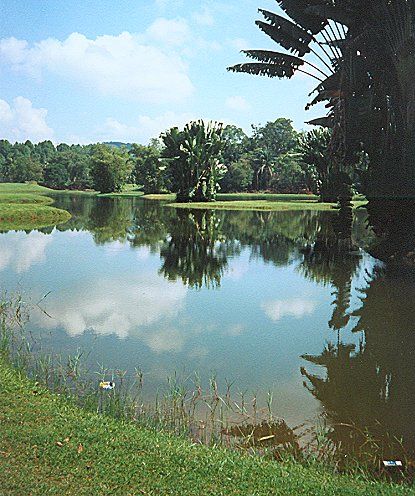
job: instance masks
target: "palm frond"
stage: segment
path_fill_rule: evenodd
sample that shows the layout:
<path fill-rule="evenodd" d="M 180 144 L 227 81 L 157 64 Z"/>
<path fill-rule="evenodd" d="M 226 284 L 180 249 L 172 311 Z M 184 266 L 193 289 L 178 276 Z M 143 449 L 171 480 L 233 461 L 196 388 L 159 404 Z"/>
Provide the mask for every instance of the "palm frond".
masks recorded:
<path fill-rule="evenodd" d="M 317 118 L 306 122 L 306 124 L 328 128 L 332 128 L 334 123 L 334 120 L 332 116 L 324 116 L 326 117 Z"/>
<path fill-rule="evenodd" d="M 256 23 L 261 30 L 286 49 L 300 56 L 303 56 L 311 51 L 309 44 L 312 42 L 313 38 L 307 31 L 290 21 L 278 15 L 263 9 L 259 9 L 259 11 L 270 24 L 268 24 L 262 21 L 256 21 Z"/>
<path fill-rule="evenodd" d="M 246 63 L 242 64 L 239 64 L 228 68 L 229 71 L 243 73 L 249 73 L 247 74 L 266 76 L 271 78 L 275 77 L 282 78 L 291 78 L 295 72 L 295 68 L 288 66 L 266 63 Z"/>
<path fill-rule="evenodd" d="M 321 4 L 323 5 L 328 3 L 328 0 L 277 0 L 282 9 L 298 24 L 315 35 L 319 33 L 327 25 L 327 20 L 318 15 L 306 12 L 308 8 L 314 5 Z"/>

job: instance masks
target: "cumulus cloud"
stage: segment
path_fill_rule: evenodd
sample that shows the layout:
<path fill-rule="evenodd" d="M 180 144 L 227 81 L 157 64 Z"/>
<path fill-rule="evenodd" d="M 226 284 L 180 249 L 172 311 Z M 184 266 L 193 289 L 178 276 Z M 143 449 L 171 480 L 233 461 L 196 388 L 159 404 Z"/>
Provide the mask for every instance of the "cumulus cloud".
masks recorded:
<path fill-rule="evenodd" d="M 163 18 L 160 18 L 155 20 L 151 26 L 147 29 L 146 33 L 147 37 L 165 45 L 179 46 L 187 42 L 191 37 L 191 32 L 188 24 L 185 19 L 179 19 L 171 20 Z"/>
<path fill-rule="evenodd" d="M 123 32 L 117 36 L 105 35 L 90 39 L 79 33 L 73 33 L 62 41 L 52 37 L 33 44 L 14 38 L 0 39 L 0 62 L 16 71 L 38 78 L 49 72 L 77 82 L 88 88 L 92 92 L 99 92 L 104 95 L 120 97 L 124 99 L 160 103 L 182 101 L 191 95 L 194 89 L 188 73 L 188 67 L 180 53 L 174 47 L 185 42 L 190 33 L 184 20 L 157 19 L 144 34 L 134 34 Z"/>
<path fill-rule="evenodd" d="M 137 142 L 146 143 L 152 138 L 156 138 L 164 131 L 174 126 L 181 127 L 191 120 L 193 116 L 186 113 L 178 114 L 169 111 L 161 115 L 153 117 L 142 115 L 138 117 L 136 124 L 130 125 L 120 122 L 116 119 L 112 118 L 107 118 L 102 126 L 97 130 L 96 134 L 99 141 L 108 141 L 113 140 L 127 142 Z"/>
<path fill-rule="evenodd" d="M 142 115 L 138 116 L 136 122 L 131 125 L 122 122 L 112 117 L 107 118 L 101 126 L 96 128 L 92 141 L 112 141 L 133 142 L 148 143 L 151 138 L 157 138 L 163 132 L 172 127 L 177 127 L 182 128 L 187 123 L 193 120 L 197 120 L 202 117 L 193 114 L 184 112 L 180 113 L 169 111 L 159 115 L 154 116 Z M 225 124 L 234 124 L 227 119 L 218 119 Z M 204 121 L 214 120 L 205 116 Z"/>
<path fill-rule="evenodd" d="M 197 24 L 198 24 L 202 26 L 213 26 L 215 21 L 213 16 L 209 9 L 205 6 L 202 10 L 193 14 L 193 17 Z"/>
<path fill-rule="evenodd" d="M 313 314 L 317 305 L 315 302 L 308 300 L 297 298 L 287 300 L 278 300 L 266 302 L 261 305 L 262 308 L 270 319 L 275 322 L 287 316 L 292 317 L 296 319 L 300 319 L 307 315 Z"/>
<path fill-rule="evenodd" d="M 249 49 L 249 43 L 246 39 L 242 38 L 236 38 L 229 41 L 230 46 L 234 48 L 239 51 Z"/>
<path fill-rule="evenodd" d="M 45 259 L 46 249 L 52 240 L 52 236 L 41 233 L 42 232 L 33 231 L 28 234 L 21 232 L 13 233 L 15 234 L 0 235 L 0 271 L 5 269 L 10 268 L 18 274 L 26 272 L 35 264 L 42 263 Z"/>
<path fill-rule="evenodd" d="M 0 125 L 2 138 L 12 141 L 25 141 L 29 139 L 33 141 L 40 141 L 49 139 L 53 139 L 54 132 L 48 125 L 46 121 L 47 115 L 47 110 L 42 108 L 35 108 L 29 99 L 20 96 L 12 100 L 11 104 L 0 98 Z"/>
<path fill-rule="evenodd" d="M 244 97 L 240 96 L 232 96 L 228 97 L 225 103 L 228 108 L 235 111 L 243 112 L 247 111 L 251 108 L 249 103 L 248 103 Z"/>
<path fill-rule="evenodd" d="M 84 281 L 76 286 L 70 286 L 48 297 L 46 309 L 52 318 L 47 317 L 44 313 L 38 314 L 32 318 L 38 324 L 47 329 L 63 328 L 68 334 L 75 336 L 90 330 L 100 335 L 107 335 L 114 334 L 121 338 L 128 336 L 138 338 L 155 352 L 180 351 L 185 341 L 185 336 L 174 328 L 170 327 L 167 321 L 177 315 L 183 306 L 187 291 L 181 283 L 172 283 L 154 274 L 148 274 L 131 277 L 115 278 L 101 278 L 91 281 Z"/>

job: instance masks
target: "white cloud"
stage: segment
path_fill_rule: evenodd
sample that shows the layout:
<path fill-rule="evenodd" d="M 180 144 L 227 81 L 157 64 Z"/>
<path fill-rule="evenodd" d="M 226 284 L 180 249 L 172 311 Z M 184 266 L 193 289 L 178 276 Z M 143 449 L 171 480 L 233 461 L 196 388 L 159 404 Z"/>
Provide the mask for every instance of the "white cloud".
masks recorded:
<path fill-rule="evenodd" d="M 37 231 L 33 231 L 28 234 L 22 232 L 0 236 L 0 271 L 8 267 L 12 268 L 18 275 L 27 271 L 35 264 L 42 263 L 45 259 L 46 249 L 52 240 L 52 236 Z"/>
<path fill-rule="evenodd" d="M 202 10 L 193 14 L 193 17 L 197 24 L 201 25 L 202 26 L 213 26 L 215 22 L 214 18 L 212 14 L 208 8 L 204 7 Z"/>
<path fill-rule="evenodd" d="M 96 136 L 99 141 L 109 141 L 113 140 L 127 142 L 135 142 L 148 143 L 151 138 L 156 138 L 164 131 L 175 126 L 182 127 L 193 118 L 192 114 L 182 113 L 184 114 L 178 114 L 169 111 L 161 115 L 153 117 L 142 115 L 139 116 L 135 125 L 128 125 L 120 122 L 116 119 L 112 118 L 107 118 L 101 128 L 97 129 Z"/>
<path fill-rule="evenodd" d="M 249 43 L 246 39 L 242 38 L 236 38 L 229 41 L 230 46 L 238 50 L 239 51 L 249 49 Z"/>
<path fill-rule="evenodd" d="M 49 329 L 63 328 L 67 333 L 73 336 L 80 335 L 90 328 L 98 335 L 116 335 L 122 339 L 128 336 L 138 338 L 155 352 L 180 351 L 185 341 L 186 335 L 169 326 L 167 320 L 177 315 L 184 305 L 187 289 L 180 283 L 169 282 L 154 274 L 149 274 L 132 277 L 115 278 L 98 278 L 92 281 L 83 281 L 75 286 L 70 286 L 48 296 L 45 308 L 52 318 L 40 312 L 31 317 L 37 324 Z"/>
<path fill-rule="evenodd" d="M 82 139 L 81 142 L 102 141 L 114 141 L 131 142 L 148 143 L 150 139 L 159 137 L 161 133 L 173 127 L 183 128 L 185 124 L 193 120 L 198 120 L 204 116 L 187 113 L 178 113 L 169 111 L 154 117 L 146 115 L 142 115 L 138 116 L 137 121 L 131 125 L 123 123 L 112 117 L 107 118 L 101 127 L 97 128 L 93 137 L 89 140 Z M 227 119 L 216 119 L 225 124 L 235 124 Z M 204 121 L 215 120 L 208 117 L 204 117 Z M 78 137 L 74 142 L 79 142 Z"/>
<path fill-rule="evenodd" d="M 53 139 L 54 131 L 46 124 L 47 110 L 42 108 L 34 108 L 32 102 L 28 99 L 20 96 L 12 100 L 11 106 L 4 100 L 0 100 L 0 125 L 2 138 L 7 139 L 12 142 L 17 141 L 25 141 L 29 139 L 36 142 L 49 139 Z"/>
<path fill-rule="evenodd" d="M 270 301 L 262 304 L 261 307 L 272 321 L 277 321 L 286 316 L 292 317 L 296 319 L 300 319 L 307 315 L 313 314 L 317 305 L 315 302 L 298 298 L 287 300 L 280 300 Z"/>
<path fill-rule="evenodd" d="M 151 26 L 147 29 L 146 34 L 148 38 L 166 45 L 181 45 L 189 41 L 191 34 L 189 26 L 185 19 L 179 19 L 171 20 L 163 18 L 160 18 L 155 20 Z"/>
<path fill-rule="evenodd" d="M 63 41 L 53 38 L 46 39 L 31 45 L 26 41 L 13 38 L 0 40 L 0 63 L 10 66 L 14 70 L 39 78 L 48 72 L 78 82 L 94 93 L 98 92 L 108 96 L 115 96 L 128 100 L 160 103 L 182 101 L 191 95 L 194 89 L 188 73 L 188 68 L 181 55 L 173 47 L 187 37 L 187 29 L 183 21 L 170 21 L 159 19 L 143 34 L 134 34 L 123 32 L 117 36 L 105 35 L 90 39 L 79 33 L 73 33 Z M 162 34 L 162 27 L 167 29 L 167 33 Z"/>
<path fill-rule="evenodd" d="M 244 112 L 249 110 L 251 108 L 249 103 L 248 103 L 244 97 L 240 96 L 232 96 L 228 98 L 227 97 L 226 103 L 225 101 L 227 107 L 232 110 L 240 112 Z"/>

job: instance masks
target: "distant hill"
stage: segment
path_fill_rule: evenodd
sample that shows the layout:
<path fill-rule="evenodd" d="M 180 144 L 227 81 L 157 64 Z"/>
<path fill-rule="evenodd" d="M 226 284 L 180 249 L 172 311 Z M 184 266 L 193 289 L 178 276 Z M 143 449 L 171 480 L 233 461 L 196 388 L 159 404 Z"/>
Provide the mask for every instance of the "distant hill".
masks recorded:
<path fill-rule="evenodd" d="M 127 143 L 111 141 L 109 142 L 104 142 L 104 144 L 118 148 L 124 147 L 128 149 L 129 150 L 131 149 L 132 145 L 131 143 Z"/>

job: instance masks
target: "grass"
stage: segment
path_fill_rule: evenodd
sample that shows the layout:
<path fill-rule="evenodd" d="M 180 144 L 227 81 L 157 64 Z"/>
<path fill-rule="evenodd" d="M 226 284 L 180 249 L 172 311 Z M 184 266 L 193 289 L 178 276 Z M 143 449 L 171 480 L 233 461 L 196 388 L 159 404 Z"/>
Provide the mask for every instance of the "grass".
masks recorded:
<path fill-rule="evenodd" d="M 304 465 L 289 459 L 278 462 L 264 458 L 255 457 L 229 450 L 195 445 L 185 440 L 165 433 L 139 427 L 130 422 L 87 412 L 77 407 L 68 399 L 51 393 L 8 365 L 5 360 L 0 358 L 0 480 L 1 494 L 5 496 L 32 495 L 178 495 L 274 495 L 295 496 L 306 495 L 395 496 L 415 494 L 412 488 L 367 480 L 363 475 L 342 476 L 334 474 L 318 465 Z"/>
<path fill-rule="evenodd" d="M 99 197 L 114 198 L 130 198 L 141 197 L 145 194 L 144 193 L 141 189 L 143 187 L 133 184 L 126 184 L 121 192 L 107 193 L 102 193 L 98 194 Z"/>
<path fill-rule="evenodd" d="M 251 193 L 233 193 L 229 194 L 217 194 L 217 201 L 208 203 L 203 202 L 183 203 L 175 202 L 175 194 L 154 194 L 144 195 L 142 199 L 169 202 L 168 206 L 173 208 L 194 209 L 240 210 L 280 211 L 307 210 L 324 211 L 331 210 L 337 205 L 334 203 L 322 203 L 318 202 L 318 197 L 314 195 L 296 194 Z M 365 201 L 357 197 L 353 203 L 355 208 L 365 205 Z"/>
<path fill-rule="evenodd" d="M 191 203 L 169 203 L 169 207 L 177 208 L 198 209 L 234 210 L 252 210 L 275 211 L 304 210 L 331 210 L 337 205 L 328 203 L 320 203 L 316 201 L 284 201 L 250 200 L 243 200 L 241 201 L 218 201 L 210 203 L 197 202 Z"/>
<path fill-rule="evenodd" d="M 13 230 L 30 229 L 44 227 L 66 222 L 71 216 L 67 211 L 50 206 L 54 200 L 44 195 L 53 190 L 34 184 L 29 183 L 25 184 L 21 183 L 2 183 L 0 186 L 0 230 Z"/>

